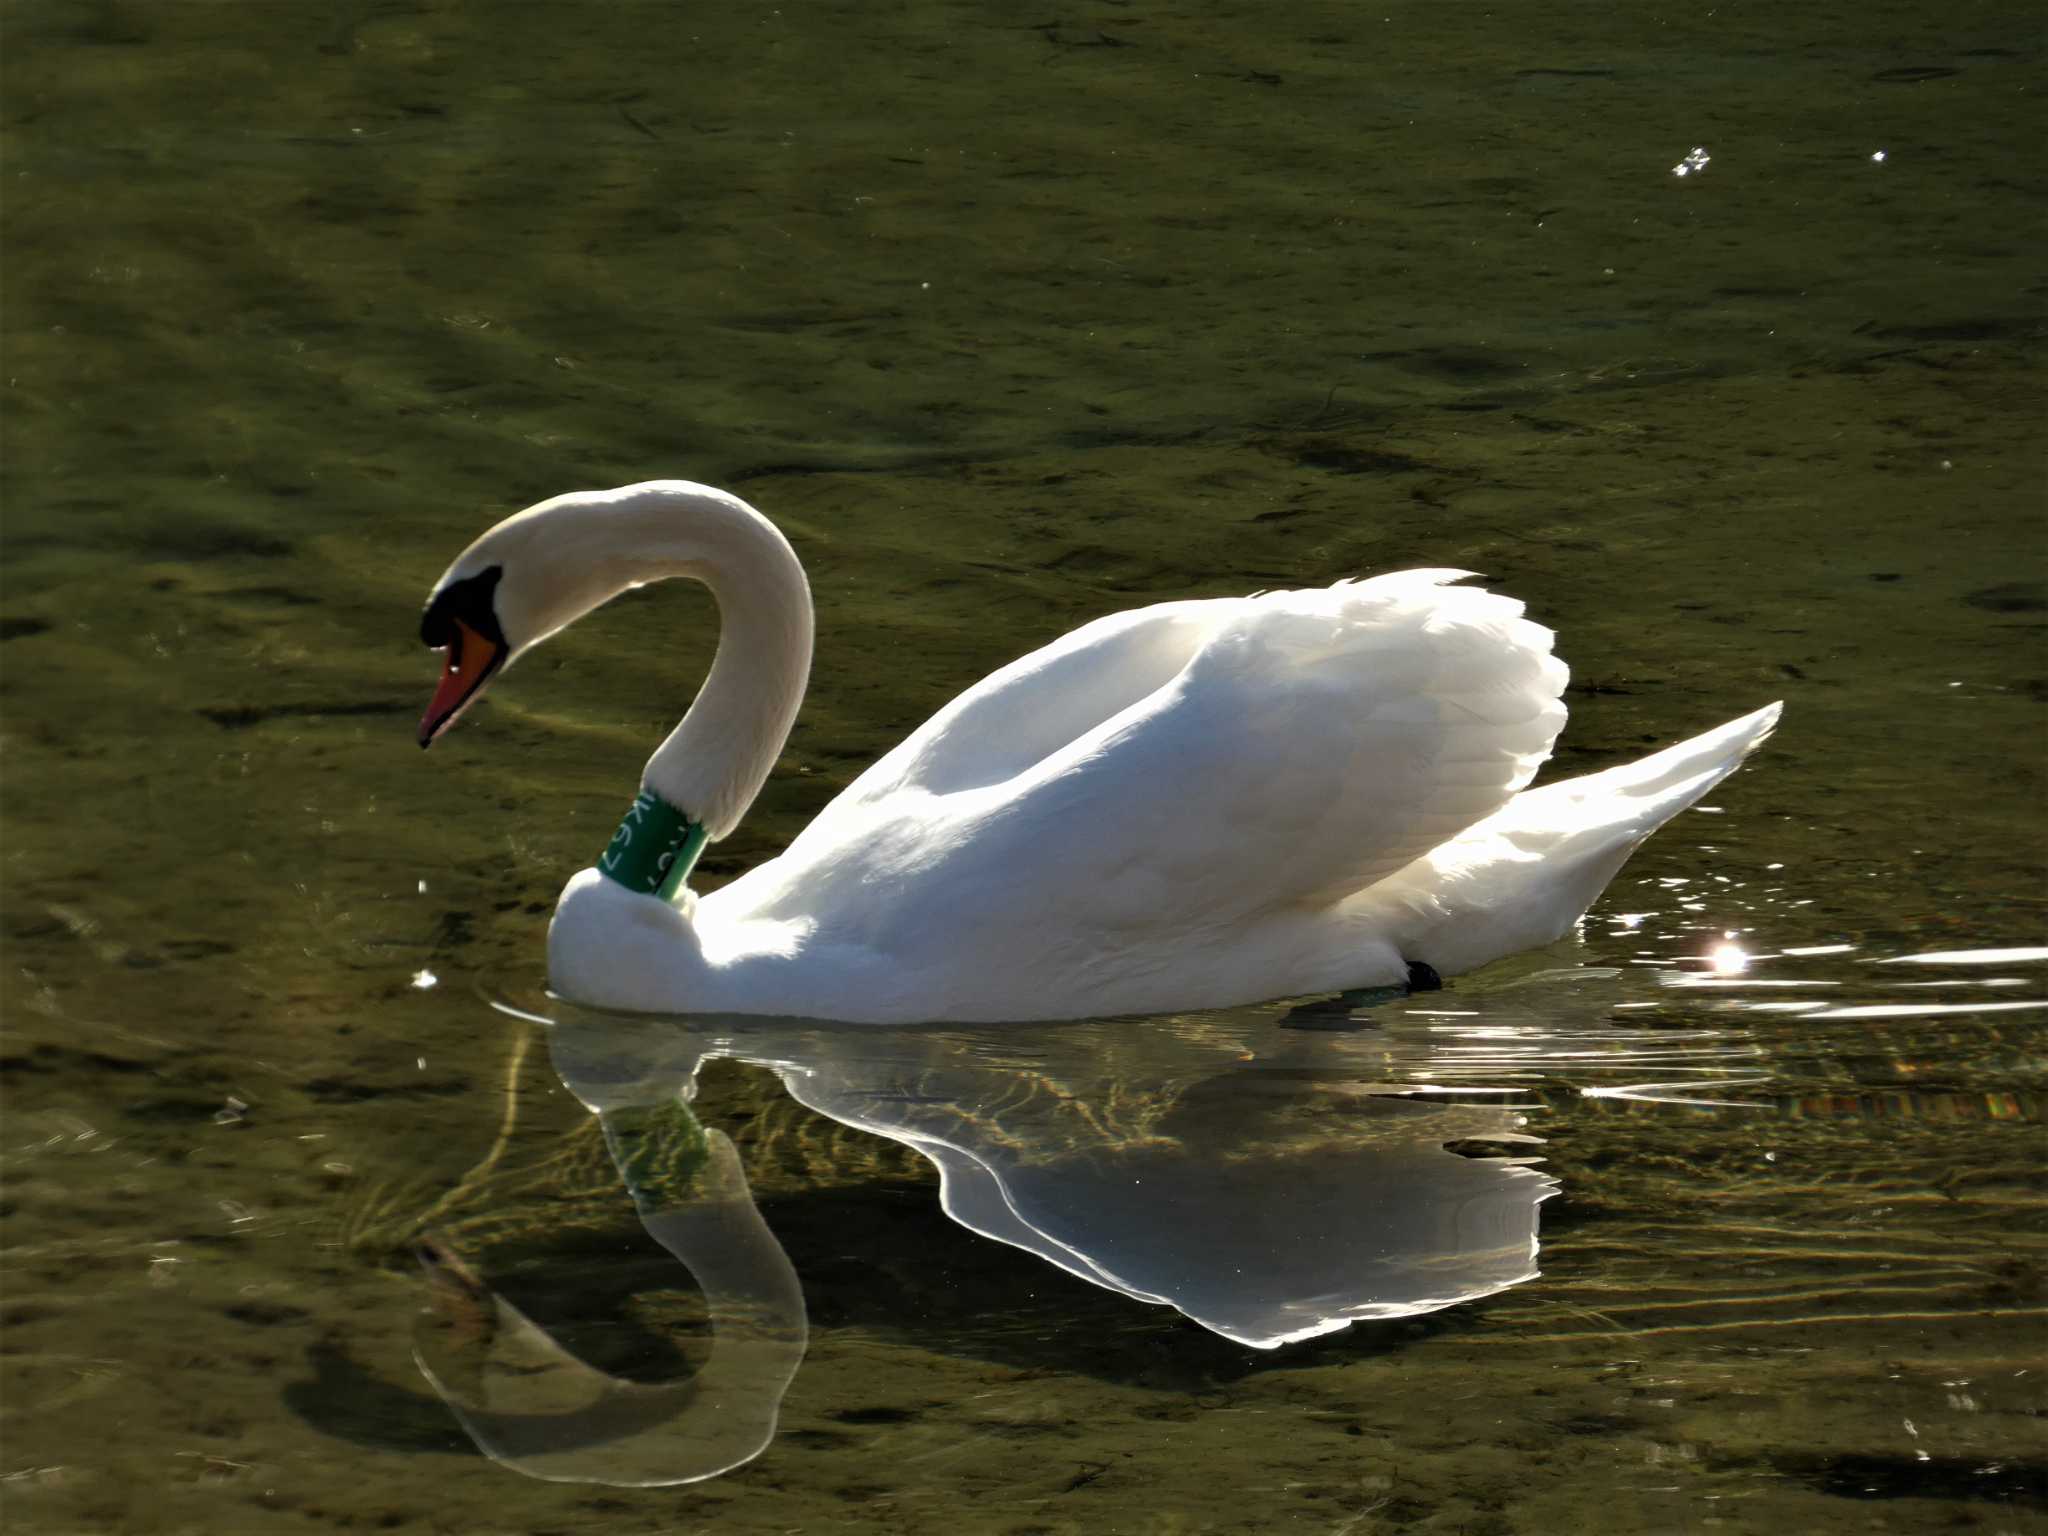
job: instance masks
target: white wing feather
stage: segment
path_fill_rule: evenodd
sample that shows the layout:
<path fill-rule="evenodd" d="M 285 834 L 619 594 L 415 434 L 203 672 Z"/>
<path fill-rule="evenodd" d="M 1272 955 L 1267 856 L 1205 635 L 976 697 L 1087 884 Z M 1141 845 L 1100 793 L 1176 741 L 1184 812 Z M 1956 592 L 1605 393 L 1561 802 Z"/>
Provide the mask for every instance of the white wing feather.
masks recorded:
<path fill-rule="evenodd" d="M 772 918 L 828 913 L 839 937 L 888 949 L 931 928 L 1039 923 L 1057 907 L 1063 928 L 1102 931 L 1221 927 L 1279 907 L 1328 904 L 1355 893 L 1499 810 L 1543 762 L 1564 720 L 1565 666 L 1550 654 L 1551 632 L 1523 618 L 1519 602 L 1455 583 L 1469 572 L 1425 570 L 1241 599 L 1166 604 L 1098 621 L 999 671 L 948 705 L 838 797 L 783 855 L 719 894 L 727 909 Z"/>

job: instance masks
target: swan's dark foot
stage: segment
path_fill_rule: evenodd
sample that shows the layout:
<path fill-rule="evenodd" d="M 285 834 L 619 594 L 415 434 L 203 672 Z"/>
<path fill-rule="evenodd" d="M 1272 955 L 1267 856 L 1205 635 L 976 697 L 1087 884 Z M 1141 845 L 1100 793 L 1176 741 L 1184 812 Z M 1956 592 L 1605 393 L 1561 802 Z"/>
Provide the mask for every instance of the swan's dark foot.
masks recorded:
<path fill-rule="evenodd" d="M 1429 964 L 1417 961 L 1408 963 L 1406 989 L 1409 994 L 1442 990 L 1444 985 L 1441 975 Z"/>

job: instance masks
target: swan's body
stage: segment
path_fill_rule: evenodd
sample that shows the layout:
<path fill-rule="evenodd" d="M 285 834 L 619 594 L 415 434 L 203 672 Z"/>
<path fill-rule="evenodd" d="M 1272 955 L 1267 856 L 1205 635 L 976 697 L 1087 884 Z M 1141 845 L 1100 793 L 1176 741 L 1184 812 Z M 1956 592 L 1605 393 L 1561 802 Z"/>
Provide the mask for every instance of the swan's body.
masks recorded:
<path fill-rule="evenodd" d="M 1639 841 L 1733 770 L 1776 724 L 1776 704 L 1641 761 L 1527 792 L 1564 719 L 1565 668 L 1513 599 L 1453 584 L 1468 573 L 1427 569 L 1309 590 L 1163 604 L 1099 619 L 998 671 L 954 700 L 839 795 L 782 854 L 714 893 L 667 902 L 585 869 L 565 888 L 548 935 L 551 985 L 576 1001 L 642 1011 L 777 1014 L 875 1022 L 1024 1020 L 1180 1010 L 1403 982 L 1413 961 L 1450 973 L 1557 938 L 1579 918 Z M 811 648 L 811 608 L 801 569 L 780 532 L 737 497 L 682 481 L 652 483 L 542 502 L 479 538 L 438 584 L 422 634 L 451 648 L 450 671 L 421 735 L 430 741 L 509 657 L 628 586 L 674 574 L 704 579 L 718 597 L 724 624 L 718 655 L 695 705 L 647 764 L 642 784 L 720 838 L 736 824 L 781 750 L 801 696 Z"/>

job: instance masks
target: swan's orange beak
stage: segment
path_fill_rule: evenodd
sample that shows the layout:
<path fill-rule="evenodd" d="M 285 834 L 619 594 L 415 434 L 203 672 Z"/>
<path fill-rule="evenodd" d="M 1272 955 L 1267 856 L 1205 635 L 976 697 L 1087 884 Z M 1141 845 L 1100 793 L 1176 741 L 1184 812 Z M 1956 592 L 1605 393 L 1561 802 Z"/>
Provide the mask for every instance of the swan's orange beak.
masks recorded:
<path fill-rule="evenodd" d="M 443 650 L 445 660 L 442 675 L 429 707 L 420 724 L 418 737 L 421 748 L 426 748 L 459 717 L 465 708 L 478 696 L 503 659 L 505 649 L 461 620 L 455 620 L 453 639 Z"/>

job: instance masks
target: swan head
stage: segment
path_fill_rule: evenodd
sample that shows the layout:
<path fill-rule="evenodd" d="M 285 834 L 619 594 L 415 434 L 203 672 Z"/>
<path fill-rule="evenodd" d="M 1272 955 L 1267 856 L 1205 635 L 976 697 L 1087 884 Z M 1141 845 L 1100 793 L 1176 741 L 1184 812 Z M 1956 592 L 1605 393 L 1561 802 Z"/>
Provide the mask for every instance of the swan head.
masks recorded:
<path fill-rule="evenodd" d="M 494 596 L 503 576 L 503 566 L 494 564 L 469 575 L 442 583 L 434 592 L 420 622 L 421 642 L 443 654 L 443 672 L 429 706 L 420 723 L 418 741 L 424 749 L 454 722 L 509 659 L 513 651 L 496 611 Z"/>
<path fill-rule="evenodd" d="M 554 497 L 505 519 L 473 542 L 437 581 L 420 620 L 421 642 L 443 654 L 443 673 L 418 732 L 423 749 L 448 729 L 504 668 L 523 652 L 647 575 L 619 557 L 602 514 L 616 510 L 622 492 L 586 492 Z"/>

